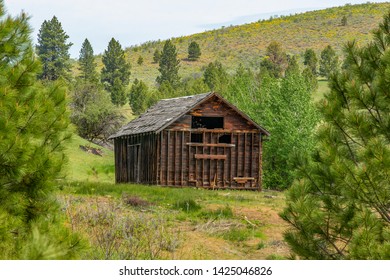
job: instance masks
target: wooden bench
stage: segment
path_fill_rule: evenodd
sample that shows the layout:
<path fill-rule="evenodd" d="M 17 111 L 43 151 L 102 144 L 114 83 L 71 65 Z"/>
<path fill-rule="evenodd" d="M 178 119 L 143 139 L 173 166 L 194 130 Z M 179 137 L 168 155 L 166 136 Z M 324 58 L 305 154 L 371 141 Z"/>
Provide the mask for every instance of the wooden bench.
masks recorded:
<path fill-rule="evenodd" d="M 255 178 L 253 177 L 233 177 L 233 179 L 239 186 L 240 187 L 245 187 L 245 184 L 249 181 L 255 181 Z"/>

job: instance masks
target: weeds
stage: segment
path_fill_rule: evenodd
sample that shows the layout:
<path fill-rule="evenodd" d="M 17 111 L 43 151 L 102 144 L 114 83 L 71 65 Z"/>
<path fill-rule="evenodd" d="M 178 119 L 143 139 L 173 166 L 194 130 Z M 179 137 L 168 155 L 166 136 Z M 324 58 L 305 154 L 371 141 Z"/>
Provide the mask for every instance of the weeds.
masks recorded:
<path fill-rule="evenodd" d="M 179 200 L 174 203 L 173 207 L 174 209 L 178 209 L 188 213 L 189 212 L 195 212 L 201 209 L 201 207 L 197 202 L 192 199 L 185 199 L 183 200 Z"/>
<path fill-rule="evenodd" d="M 107 260 L 114 259 L 162 259 L 167 252 L 174 252 L 178 247 L 180 243 L 180 232 L 170 229 L 168 222 L 163 217 L 154 215 L 152 216 L 137 212 L 124 211 L 119 204 L 110 199 L 104 198 L 95 199 L 95 201 L 89 201 L 88 205 L 81 207 L 77 207 L 72 201 L 72 197 L 67 198 L 67 207 L 66 211 L 73 230 L 84 234 L 90 240 L 91 248 L 84 256 L 85 259 L 103 259 Z"/>

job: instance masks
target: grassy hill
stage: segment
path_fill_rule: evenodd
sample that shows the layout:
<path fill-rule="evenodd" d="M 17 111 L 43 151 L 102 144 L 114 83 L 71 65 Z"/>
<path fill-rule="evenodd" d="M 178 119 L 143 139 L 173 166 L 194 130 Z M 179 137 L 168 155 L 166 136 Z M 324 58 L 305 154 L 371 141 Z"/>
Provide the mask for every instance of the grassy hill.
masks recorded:
<path fill-rule="evenodd" d="M 71 141 L 67 143 L 65 151 L 68 158 L 64 168 L 65 176 L 65 180 L 70 181 L 99 182 L 104 183 L 114 183 L 114 154 L 112 150 L 91 143 L 75 134 L 73 134 Z"/>
<path fill-rule="evenodd" d="M 371 30 L 377 27 L 383 16 L 390 8 L 390 3 L 369 3 L 358 5 L 349 5 L 288 16 L 284 16 L 237 26 L 231 26 L 192 35 L 172 39 L 177 48 L 181 64 L 180 74 L 183 78 L 193 75 L 198 75 L 202 72 L 202 68 L 212 61 L 219 60 L 232 72 L 240 64 L 254 68 L 258 66 L 261 58 L 270 42 L 277 41 L 281 43 L 286 51 L 290 54 L 300 55 L 308 48 L 314 49 L 319 55 L 323 48 L 329 44 L 340 53 L 345 42 L 355 39 L 362 44 L 371 38 Z M 154 41 L 127 48 L 127 54 L 132 66 L 131 79 L 139 78 L 152 86 L 158 74 L 158 64 L 153 63 L 153 54 L 156 49 L 162 50 L 164 41 Z M 196 41 L 200 46 L 202 53 L 201 58 L 195 62 L 186 61 L 188 46 L 191 41 Z M 137 61 L 140 55 L 143 59 L 143 64 L 138 66 Z M 345 15 L 347 20 L 346 25 L 342 25 L 342 19 Z"/>

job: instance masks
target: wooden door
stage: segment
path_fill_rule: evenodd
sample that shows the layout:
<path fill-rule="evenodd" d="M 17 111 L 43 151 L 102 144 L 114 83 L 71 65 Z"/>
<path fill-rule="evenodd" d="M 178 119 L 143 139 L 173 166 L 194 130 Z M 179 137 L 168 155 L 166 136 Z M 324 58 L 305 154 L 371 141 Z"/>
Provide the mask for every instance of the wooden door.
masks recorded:
<path fill-rule="evenodd" d="M 129 145 L 128 148 L 128 159 L 129 177 L 129 181 L 139 183 L 140 181 L 140 158 L 141 160 L 140 153 L 140 144 L 135 144 L 137 145 Z"/>

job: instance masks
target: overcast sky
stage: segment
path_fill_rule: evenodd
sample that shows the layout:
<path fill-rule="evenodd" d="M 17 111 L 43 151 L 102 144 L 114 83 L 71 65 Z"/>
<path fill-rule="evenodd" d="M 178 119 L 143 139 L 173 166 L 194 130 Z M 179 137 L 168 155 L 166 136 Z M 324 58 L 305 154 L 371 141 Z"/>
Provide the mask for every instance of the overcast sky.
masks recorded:
<path fill-rule="evenodd" d="M 329 7 L 341 6 L 347 3 L 353 4 L 364 3 L 368 1 L 340 0 L 315 1 L 311 0 L 268 0 L 264 1 L 256 0 L 57 0 L 4 0 L 7 11 L 12 15 L 18 15 L 22 10 L 31 16 L 30 23 L 34 30 L 33 36 L 34 42 L 43 20 L 49 20 L 55 15 L 62 24 L 63 29 L 70 36 L 69 41 L 74 44 L 71 49 L 71 57 L 77 58 L 83 41 L 87 37 L 94 49 L 95 54 L 102 53 L 107 47 L 109 40 L 113 37 L 125 47 L 159 39 L 164 39 L 197 33 L 233 24 L 234 25 L 252 22 L 261 19 L 268 18 L 272 15 L 284 15 Z M 385 1 L 370 1 L 374 2 L 387 2 Z"/>

